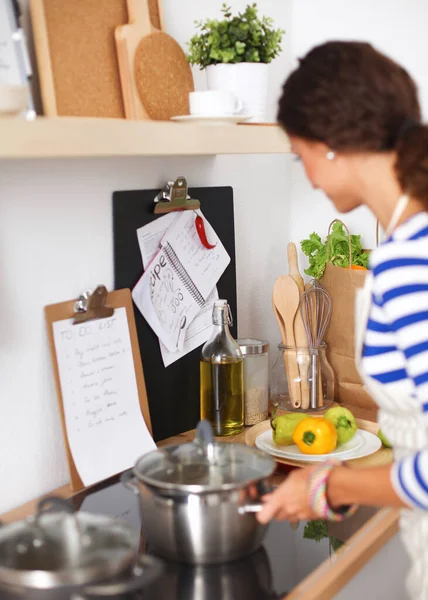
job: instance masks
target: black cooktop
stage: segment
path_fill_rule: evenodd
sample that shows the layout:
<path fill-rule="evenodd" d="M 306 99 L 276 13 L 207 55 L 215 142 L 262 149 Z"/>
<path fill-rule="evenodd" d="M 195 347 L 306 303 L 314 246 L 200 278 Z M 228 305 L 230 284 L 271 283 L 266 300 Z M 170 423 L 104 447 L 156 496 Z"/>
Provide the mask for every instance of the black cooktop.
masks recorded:
<path fill-rule="evenodd" d="M 375 509 L 361 508 L 351 519 L 339 524 L 327 524 L 323 521 L 303 522 L 293 528 L 288 522 L 272 522 L 269 526 L 263 545 L 256 553 L 244 559 L 220 565 L 203 567 L 163 561 L 164 571 L 157 581 L 140 591 L 119 598 L 125 600 L 270 600 L 283 598 L 298 584 L 326 559 L 332 560 L 342 544 L 366 522 L 374 514 Z M 137 497 L 115 479 L 89 491 L 83 492 L 74 497 L 73 501 L 77 509 L 88 512 L 101 513 L 123 518 L 135 527 L 142 530 Z M 141 534 L 140 550 L 150 554 L 150 545 Z"/>

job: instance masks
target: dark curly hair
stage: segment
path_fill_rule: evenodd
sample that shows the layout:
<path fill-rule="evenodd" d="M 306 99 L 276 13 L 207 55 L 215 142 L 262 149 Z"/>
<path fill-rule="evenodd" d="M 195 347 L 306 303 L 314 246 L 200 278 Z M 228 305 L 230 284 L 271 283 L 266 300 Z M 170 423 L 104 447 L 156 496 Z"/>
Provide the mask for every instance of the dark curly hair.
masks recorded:
<path fill-rule="evenodd" d="M 338 152 L 381 152 L 395 150 L 397 154 L 396 169 L 398 180 L 404 192 L 428 202 L 428 128 L 421 123 L 421 113 L 416 85 L 405 69 L 367 43 L 332 41 L 313 48 L 303 59 L 285 82 L 279 104 L 278 121 L 288 134 L 314 141 L 321 141 Z"/>

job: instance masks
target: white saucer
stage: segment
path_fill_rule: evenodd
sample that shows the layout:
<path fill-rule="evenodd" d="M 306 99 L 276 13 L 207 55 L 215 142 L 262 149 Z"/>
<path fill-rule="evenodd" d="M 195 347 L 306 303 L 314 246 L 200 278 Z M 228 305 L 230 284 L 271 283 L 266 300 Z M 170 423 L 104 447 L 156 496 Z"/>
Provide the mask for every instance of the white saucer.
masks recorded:
<path fill-rule="evenodd" d="M 304 462 L 321 462 L 333 457 L 342 460 L 349 460 L 362 457 L 367 456 L 377 451 L 381 446 L 381 442 L 379 438 L 373 434 L 364 430 L 358 429 L 356 434 L 349 443 L 344 444 L 330 453 L 322 455 L 310 455 L 301 453 L 296 445 L 284 446 L 279 446 L 273 442 L 271 429 L 269 429 L 259 435 L 255 441 L 255 445 L 261 450 L 267 453 L 280 458 Z"/>
<path fill-rule="evenodd" d="M 171 120 L 179 122 L 187 122 L 196 124 L 213 125 L 234 125 L 249 120 L 252 116 L 244 115 L 231 115 L 211 116 L 189 115 L 182 115 L 178 116 L 171 117 Z"/>

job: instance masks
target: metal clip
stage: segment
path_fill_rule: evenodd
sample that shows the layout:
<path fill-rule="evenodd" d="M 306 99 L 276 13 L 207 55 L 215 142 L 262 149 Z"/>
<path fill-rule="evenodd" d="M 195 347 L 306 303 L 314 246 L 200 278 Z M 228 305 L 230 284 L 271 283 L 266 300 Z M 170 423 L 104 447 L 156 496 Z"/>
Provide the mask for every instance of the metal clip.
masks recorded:
<path fill-rule="evenodd" d="M 168 182 L 160 192 L 159 192 L 154 199 L 155 205 L 154 213 L 159 214 L 180 210 L 195 210 L 201 207 L 199 200 L 191 199 L 188 193 L 188 187 L 186 179 L 183 177 L 178 177 L 175 182 Z"/>
<path fill-rule="evenodd" d="M 228 307 L 228 324 L 231 326 L 233 326 L 233 318 L 229 302 L 227 305 Z"/>
<path fill-rule="evenodd" d="M 81 323 L 96 319 L 101 319 L 111 317 L 114 313 L 114 308 L 106 306 L 107 296 L 107 288 L 103 285 L 99 285 L 93 292 L 87 291 L 79 296 L 74 305 L 75 316 L 73 324 Z"/>

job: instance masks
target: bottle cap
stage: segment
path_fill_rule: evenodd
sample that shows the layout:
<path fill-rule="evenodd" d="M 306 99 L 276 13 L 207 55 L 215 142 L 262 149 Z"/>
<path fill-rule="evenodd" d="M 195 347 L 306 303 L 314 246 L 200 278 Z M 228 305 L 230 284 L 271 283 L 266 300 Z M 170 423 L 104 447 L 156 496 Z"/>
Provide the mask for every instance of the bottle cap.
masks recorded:
<path fill-rule="evenodd" d="M 219 307 L 227 306 L 228 303 L 227 300 L 223 299 L 219 299 L 214 302 L 214 306 Z"/>

